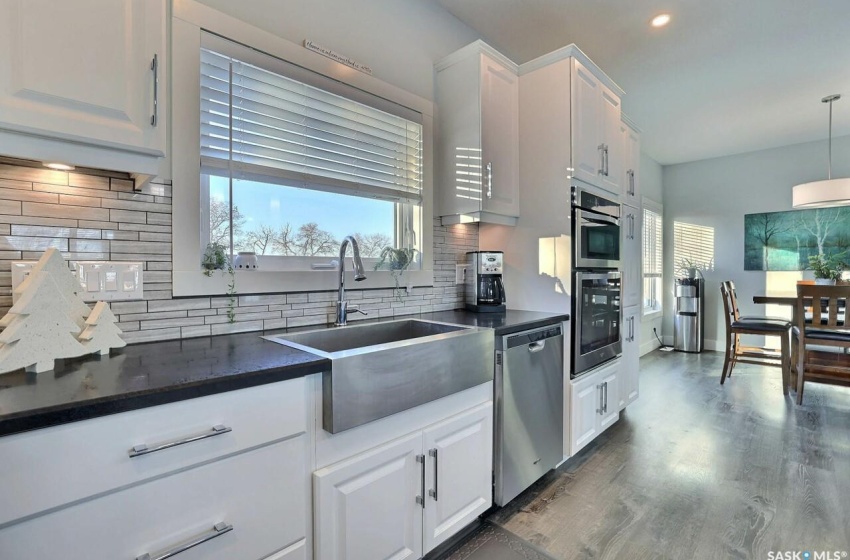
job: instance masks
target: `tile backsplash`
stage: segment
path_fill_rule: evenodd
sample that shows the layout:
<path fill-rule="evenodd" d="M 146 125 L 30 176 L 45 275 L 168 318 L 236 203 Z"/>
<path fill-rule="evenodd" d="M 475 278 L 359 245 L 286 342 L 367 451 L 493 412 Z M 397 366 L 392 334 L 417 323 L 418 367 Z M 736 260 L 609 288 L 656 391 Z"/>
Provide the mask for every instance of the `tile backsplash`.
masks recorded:
<path fill-rule="evenodd" d="M 113 302 L 111 306 L 129 343 L 321 324 L 333 321 L 336 292 L 298 292 L 238 296 L 234 323 L 227 322 L 228 297 L 172 298 L 171 185 L 150 183 L 139 192 L 133 192 L 133 181 L 125 174 L 94 171 L 54 171 L 26 162 L 0 159 L 0 317 L 12 306 L 10 262 L 14 260 L 37 259 L 45 249 L 56 246 L 67 260 L 143 261 L 144 269 L 144 301 Z M 465 251 L 478 249 L 478 227 L 474 224 L 443 227 L 434 219 L 434 287 L 415 287 L 400 303 L 391 289 L 347 290 L 347 299 L 369 313 L 369 318 L 388 317 L 459 308 L 463 302 L 462 286 L 454 285 L 455 265 L 465 261 Z"/>

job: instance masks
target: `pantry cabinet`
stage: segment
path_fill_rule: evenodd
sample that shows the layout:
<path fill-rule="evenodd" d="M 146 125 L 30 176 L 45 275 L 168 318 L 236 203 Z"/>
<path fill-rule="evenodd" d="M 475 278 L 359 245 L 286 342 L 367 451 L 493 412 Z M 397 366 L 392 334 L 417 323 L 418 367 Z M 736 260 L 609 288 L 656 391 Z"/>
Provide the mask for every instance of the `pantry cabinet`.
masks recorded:
<path fill-rule="evenodd" d="M 623 319 L 622 350 L 622 365 L 620 378 L 619 405 L 620 410 L 637 400 L 639 393 L 639 377 L 640 337 L 640 327 L 641 309 L 639 305 L 625 309 Z"/>
<path fill-rule="evenodd" d="M 166 0 L 76 0 L 72 2 L 58 2 L 51 0 L 8 0 L 0 3 L 0 25 L 4 47 L 0 52 L 0 150 L 4 155 L 110 168 L 121 167 L 123 171 L 154 172 L 166 149 L 167 103 Z M 127 162 L 112 163 L 123 154 Z"/>
<path fill-rule="evenodd" d="M 437 176 L 439 213 L 444 223 L 459 223 L 463 221 L 476 221 L 514 225 L 519 214 L 519 84 L 516 65 L 485 43 L 478 41 L 445 58 L 436 64 L 437 132 Z"/>
<path fill-rule="evenodd" d="M 622 297 L 622 305 L 624 309 L 639 305 L 641 300 L 642 282 L 641 257 L 642 243 L 642 211 L 638 208 L 622 204 L 620 224 L 621 229 Z"/>
<path fill-rule="evenodd" d="M 621 359 L 615 359 L 598 367 L 570 382 L 570 456 L 574 455 L 619 419 L 620 403 L 619 386 Z"/>
<path fill-rule="evenodd" d="M 446 420 L 314 472 L 314 487 L 316 538 L 316 558 L 323 560 L 367 560 L 419 558 L 456 533 L 492 505 L 492 402 L 486 402 Z"/>
<path fill-rule="evenodd" d="M 625 121 L 625 115 L 623 124 L 622 122 L 624 174 L 620 176 L 623 178 L 622 189 L 622 202 L 635 207 L 641 207 L 640 190 L 640 135 L 634 126 Z"/>

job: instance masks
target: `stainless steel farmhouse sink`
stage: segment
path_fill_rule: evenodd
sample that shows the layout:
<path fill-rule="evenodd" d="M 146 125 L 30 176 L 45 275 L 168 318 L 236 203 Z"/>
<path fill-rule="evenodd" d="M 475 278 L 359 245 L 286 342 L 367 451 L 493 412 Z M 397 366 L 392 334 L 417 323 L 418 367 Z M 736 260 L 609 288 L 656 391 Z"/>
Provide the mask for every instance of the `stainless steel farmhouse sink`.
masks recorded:
<path fill-rule="evenodd" d="M 494 339 L 492 330 L 412 319 L 365 324 L 264 337 L 268 340 L 322 356 L 331 359 L 331 370 L 323 373 L 323 428 L 328 432 L 337 433 L 414 407 L 477 385 L 493 379 Z"/>

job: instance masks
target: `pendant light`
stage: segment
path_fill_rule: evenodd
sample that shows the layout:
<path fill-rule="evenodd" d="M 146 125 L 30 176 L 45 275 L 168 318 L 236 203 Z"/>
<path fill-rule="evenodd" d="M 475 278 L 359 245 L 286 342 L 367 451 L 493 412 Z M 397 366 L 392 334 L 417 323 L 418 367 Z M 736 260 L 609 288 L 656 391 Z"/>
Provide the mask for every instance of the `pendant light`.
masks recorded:
<path fill-rule="evenodd" d="M 850 205 L 850 178 L 839 178 L 833 179 L 831 175 L 832 153 L 832 104 L 840 98 L 839 93 L 822 98 L 822 102 L 829 104 L 828 180 L 817 181 L 794 186 L 792 192 L 792 208 L 814 208 Z"/>

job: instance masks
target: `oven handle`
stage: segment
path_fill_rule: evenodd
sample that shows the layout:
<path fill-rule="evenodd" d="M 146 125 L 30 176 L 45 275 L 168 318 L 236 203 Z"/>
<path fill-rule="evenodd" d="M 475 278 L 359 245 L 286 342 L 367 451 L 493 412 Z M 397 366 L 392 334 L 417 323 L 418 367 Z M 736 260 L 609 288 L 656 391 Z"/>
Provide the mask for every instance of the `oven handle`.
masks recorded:
<path fill-rule="evenodd" d="M 575 218 L 578 222 L 580 220 L 605 225 L 612 225 L 619 226 L 620 222 L 619 218 L 613 217 L 609 215 L 590 211 L 576 207 L 575 210 Z"/>

